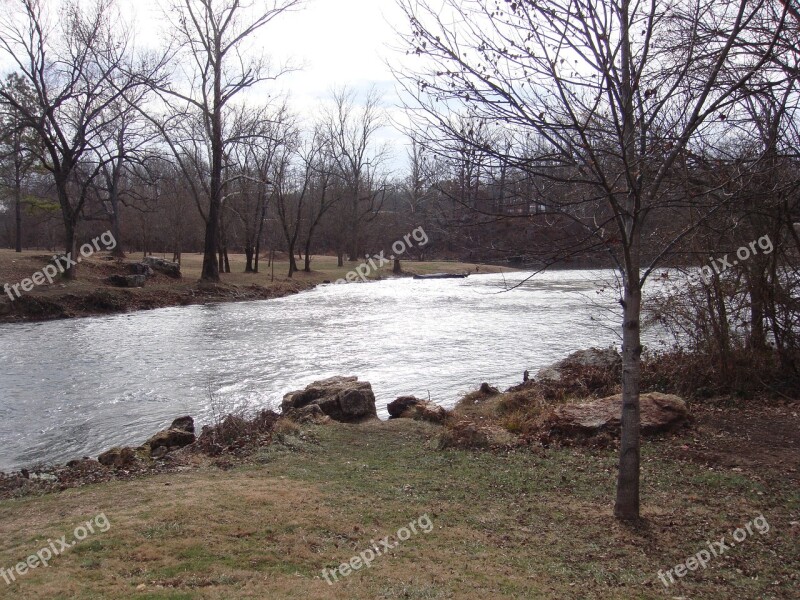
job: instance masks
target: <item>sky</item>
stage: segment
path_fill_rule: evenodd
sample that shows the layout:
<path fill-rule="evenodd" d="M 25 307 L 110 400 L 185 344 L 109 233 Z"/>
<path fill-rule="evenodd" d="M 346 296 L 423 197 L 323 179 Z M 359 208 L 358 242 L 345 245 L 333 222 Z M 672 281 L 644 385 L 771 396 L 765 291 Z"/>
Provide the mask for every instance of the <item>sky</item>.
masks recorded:
<path fill-rule="evenodd" d="M 306 103 L 325 96 L 333 85 L 349 84 L 363 86 L 373 83 L 393 89 L 393 76 L 384 61 L 391 55 L 398 56 L 387 45 L 397 46 L 399 43 L 391 23 L 403 25 L 395 0 L 306 0 L 305 7 L 298 11 L 281 15 L 258 34 L 267 53 L 281 58 L 292 58 L 295 62 L 305 65 L 302 72 L 290 74 L 281 84 L 289 88 L 299 101 Z M 121 0 L 120 5 L 127 14 L 135 18 L 140 41 L 153 44 L 163 25 L 163 0 Z"/>
<path fill-rule="evenodd" d="M 257 101 L 262 94 L 279 95 L 288 94 L 290 108 L 303 119 L 309 122 L 320 113 L 333 88 L 347 86 L 363 93 L 374 85 L 382 95 L 382 103 L 390 122 L 405 122 L 394 78 L 387 62 L 397 65 L 405 53 L 397 49 L 403 44 L 394 28 L 405 30 L 407 24 L 395 0 L 305 0 L 302 9 L 281 15 L 258 32 L 254 44 L 277 65 L 289 61 L 301 68 L 246 94 Z M 117 0 L 117 8 L 135 32 L 134 46 L 140 50 L 163 47 L 165 38 L 170 35 L 168 21 L 164 15 L 164 9 L 172 0 Z M 407 138 L 391 125 L 382 129 L 376 136 L 378 144 L 389 144 L 392 154 L 387 167 L 396 172 L 405 166 Z M 0 71 L 12 70 L 13 62 L 3 55 L 0 59 Z M 57 8 L 62 0 L 47 0 L 51 8 Z"/>
<path fill-rule="evenodd" d="M 374 84 L 383 96 L 383 104 L 392 119 L 402 119 L 395 82 L 387 61 L 397 62 L 404 55 L 396 50 L 401 43 L 394 28 L 404 29 L 405 22 L 394 0 L 308 0 L 300 11 L 281 15 L 259 32 L 258 42 L 277 64 L 289 60 L 303 69 L 288 74 L 269 86 L 271 91 L 289 93 L 291 107 L 302 117 L 310 119 L 319 112 L 321 104 L 329 98 L 332 88 L 346 85 L 364 91 Z M 136 22 L 137 45 L 156 46 L 164 33 L 163 0 L 119 0 L 125 16 Z M 380 132 L 379 137 L 394 147 L 395 165 L 400 166 L 403 160 L 405 138 L 391 126 Z"/>

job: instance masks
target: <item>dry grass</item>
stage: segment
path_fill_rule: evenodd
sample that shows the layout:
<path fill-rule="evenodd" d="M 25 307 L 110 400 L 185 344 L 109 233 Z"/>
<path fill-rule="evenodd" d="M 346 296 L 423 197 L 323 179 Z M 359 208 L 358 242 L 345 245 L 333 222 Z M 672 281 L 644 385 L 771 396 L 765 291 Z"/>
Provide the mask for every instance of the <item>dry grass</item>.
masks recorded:
<path fill-rule="evenodd" d="M 501 453 L 434 450 L 440 428 L 403 420 L 354 426 L 333 425 L 309 429 L 317 441 L 289 451 L 279 443 L 263 451 L 258 464 L 223 472 L 211 469 L 85 487 L 55 495 L 0 502 L 0 566 L 9 566 L 102 511 L 111 522 L 111 530 L 91 537 L 55 560 L 48 569 L 39 568 L 2 592 L 19 599 L 128 599 L 335 598 L 348 599 L 442 598 L 462 600 L 552 598 L 566 599 L 693 598 L 796 598 L 798 593 L 797 521 L 800 501 L 796 479 L 787 480 L 782 466 L 731 469 L 706 467 L 696 461 L 665 457 L 665 451 L 691 442 L 691 436 L 672 444 L 646 442 L 644 449 L 644 524 L 631 529 L 610 517 L 616 455 L 613 451 L 580 449 Z M 752 537 L 704 571 L 694 572 L 666 591 L 655 575 L 763 512 L 773 529 L 768 535 Z M 425 513 L 436 527 L 432 533 L 416 535 L 366 568 L 329 587 L 320 577 L 322 567 L 335 567 Z"/>
<path fill-rule="evenodd" d="M 517 386 L 504 393 L 486 394 L 478 390 L 467 395 L 458 402 L 453 412 L 455 418 L 465 418 L 480 424 L 500 426 L 512 433 L 527 436 L 537 433 L 543 418 L 557 405 L 574 401 L 579 401 L 611 395 L 619 392 L 619 374 L 616 369 L 610 369 L 595 367 L 564 367 L 561 381 L 543 381 L 531 380 L 525 384 Z"/>

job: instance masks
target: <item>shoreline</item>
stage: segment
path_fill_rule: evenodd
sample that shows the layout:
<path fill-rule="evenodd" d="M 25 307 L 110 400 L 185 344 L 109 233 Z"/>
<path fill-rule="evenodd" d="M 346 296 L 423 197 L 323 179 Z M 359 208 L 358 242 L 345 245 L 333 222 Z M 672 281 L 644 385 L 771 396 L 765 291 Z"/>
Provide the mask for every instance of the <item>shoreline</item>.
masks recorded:
<path fill-rule="evenodd" d="M 107 256 L 99 256 L 82 262 L 78 280 L 67 282 L 59 281 L 10 301 L 5 295 L 0 296 L 0 324 L 30 323 L 119 314 L 170 307 L 276 299 L 307 291 L 342 278 L 360 262 L 346 262 L 343 267 L 337 267 L 335 257 L 313 256 L 311 273 L 297 271 L 292 278 L 287 277 L 288 259 L 276 261 L 274 268 L 268 265 L 258 273 L 244 273 L 244 255 L 231 255 L 231 273 L 222 273 L 220 283 L 207 283 L 199 281 L 202 254 L 185 254 L 182 263 L 182 277 L 176 280 L 156 272 L 142 288 L 122 288 L 110 286 L 105 279 L 126 271 L 138 261 L 134 259 L 115 260 Z M 517 271 L 513 268 L 490 265 L 437 261 L 405 261 L 402 274 L 393 274 L 391 269 L 380 268 L 369 273 L 368 281 L 435 273 L 458 273 L 487 274 Z M 50 257 L 30 250 L 19 255 L 6 250 L 0 250 L 0 283 L 18 281 L 39 269 Z"/>

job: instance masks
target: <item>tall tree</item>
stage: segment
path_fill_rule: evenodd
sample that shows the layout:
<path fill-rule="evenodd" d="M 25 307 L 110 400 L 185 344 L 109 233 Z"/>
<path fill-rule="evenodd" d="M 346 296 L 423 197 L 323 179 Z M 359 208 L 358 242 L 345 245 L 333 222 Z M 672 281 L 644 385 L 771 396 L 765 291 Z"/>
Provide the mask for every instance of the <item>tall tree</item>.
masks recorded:
<path fill-rule="evenodd" d="M 128 56 L 130 37 L 114 8 L 114 0 L 96 0 L 92 2 L 65 2 L 56 15 L 45 0 L 13 0 L 0 17 L 0 51 L 4 52 L 33 91 L 33 103 L 24 102 L 9 89 L 0 88 L 0 99 L 19 113 L 28 128 L 37 135 L 41 150 L 35 152 L 36 158 L 51 175 L 59 202 L 65 231 L 65 250 L 77 261 L 77 229 L 94 180 L 107 157 L 97 157 L 97 151 L 108 132 L 107 107 L 141 85 L 141 72 L 133 68 Z M 77 264 L 73 262 L 66 268 L 65 277 L 74 278 Z"/>
<path fill-rule="evenodd" d="M 689 232 L 691 227 L 662 239 L 652 235 L 658 214 L 678 213 L 693 202 L 702 219 L 719 207 L 711 190 L 688 199 L 681 192 L 681 169 L 708 144 L 715 145 L 730 132 L 725 119 L 764 68 L 784 27 L 784 19 L 772 20 L 770 0 L 690 0 L 683 2 L 612 0 L 524 0 L 502 3 L 491 0 L 398 0 L 410 22 L 409 55 L 420 57 L 417 65 L 399 73 L 425 145 L 445 151 L 464 143 L 492 158 L 540 177 L 559 180 L 577 193 L 548 199 L 548 208 L 582 224 L 588 241 L 604 244 L 615 260 L 622 279 L 622 428 L 615 515 L 626 521 L 640 516 L 640 417 L 641 343 L 640 324 L 643 285 L 653 270 Z M 504 130 L 503 144 L 493 144 L 460 125 L 466 117 Z"/>
<path fill-rule="evenodd" d="M 279 16 L 300 6 L 303 0 L 255 0 L 249 3 L 238 0 L 173 0 L 171 20 L 176 50 L 170 52 L 173 64 L 188 76 L 184 79 L 173 78 L 154 82 L 154 87 L 169 106 L 172 117 L 193 113 L 195 143 L 207 145 L 208 179 L 205 183 L 206 207 L 200 211 L 206 223 L 202 280 L 219 281 L 217 254 L 220 243 L 220 219 L 222 203 L 225 195 L 224 162 L 230 144 L 235 141 L 224 128 L 235 98 L 263 81 L 274 79 L 286 72 L 286 68 L 271 70 L 264 57 L 251 51 L 254 38 L 263 28 Z M 196 176 L 198 171 L 182 168 L 188 180 Z M 169 137 L 170 129 L 166 120 L 161 123 L 162 132 Z"/>
<path fill-rule="evenodd" d="M 347 250 L 351 261 L 358 260 L 361 255 L 362 236 L 362 225 L 380 210 L 386 187 L 374 183 L 379 179 L 377 175 L 387 157 L 387 147 L 376 142 L 376 135 L 385 124 L 385 116 L 380 107 L 380 97 L 374 88 L 368 91 L 363 101 L 359 104 L 357 92 L 347 88 L 333 91 L 332 106 L 324 116 L 323 127 L 329 149 L 337 168 L 337 172 L 347 189 L 347 198 L 341 205 L 345 215 L 344 223 L 347 228 Z"/>
<path fill-rule="evenodd" d="M 35 163 L 35 152 L 38 144 L 35 136 L 26 122 L 24 115 L 12 105 L 2 101 L 0 105 L 0 159 L 2 166 L 4 186 L 12 190 L 15 216 L 15 249 L 18 253 L 22 252 L 22 220 L 23 184 L 27 175 Z M 14 96 L 20 104 L 27 106 L 33 112 L 35 99 L 32 89 L 25 79 L 16 73 L 11 73 L 1 85 L 6 93 Z"/>

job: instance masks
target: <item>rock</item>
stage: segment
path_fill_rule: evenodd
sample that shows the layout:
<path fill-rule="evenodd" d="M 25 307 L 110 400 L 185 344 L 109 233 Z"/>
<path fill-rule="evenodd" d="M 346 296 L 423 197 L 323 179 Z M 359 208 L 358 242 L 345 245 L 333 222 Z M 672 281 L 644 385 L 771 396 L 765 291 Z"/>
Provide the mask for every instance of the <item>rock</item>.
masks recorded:
<path fill-rule="evenodd" d="M 195 427 L 193 419 L 191 416 L 183 416 L 185 417 L 180 417 L 174 420 L 168 429 L 174 429 L 183 431 L 194 434 L 195 432 Z"/>
<path fill-rule="evenodd" d="M 565 437 L 592 437 L 606 432 L 616 436 L 620 435 L 621 421 L 622 395 L 618 394 L 589 402 L 578 404 L 568 404 L 555 408 L 544 420 L 545 428 L 553 435 Z M 677 396 L 654 392 L 640 395 L 641 434 L 653 434 L 673 430 L 684 424 L 688 418 L 688 410 L 685 401 Z"/>
<path fill-rule="evenodd" d="M 134 466 L 137 460 L 135 449 L 128 447 L 114 447 L 100 455 L 98 458 L 98 462 L 105 466 L 117 468 L 128 468 Z"/>
<path fill-rule="evenodd" d="M 130 263 L 129 267 L 131 274 L 138 275 L 143 275 L 148 278 L 153 276 L 154 272 L 152 268 L 148 265 L 143 263 Z"/>
<path fill-rule="evenodd" d="M 438 424 L 442 424 L 445 420 L 447 416 L 447 411 L 442 407 L 427 401 L 418 399 L 412 396 L 404 396 L 397 399 L 389 404 L 387 408 L 390 415 L 390 419 L 403 418 L 432 422 Z"/>
<path fill-rule="evenodd" d="M 539 380 L 561 381 L 564 369 L 573 368 L 588 367 L 615 370 L 621 369 L 622 363 L 621 355 L 612 347 L 604 349 L 592 348 L 574 352 L 564 359 L 539 370 L 536 377 Z"/>
<path fill-rule="evenodd" d="M 195 442 L 195 435 L 193 431 L 188 431 L 170 428 L 159 432 L 150 438 L 142 447 L 148 448 L 151 458 L 157 450 L 162 447 L 166 448 L 167 452 L 190 445 Z"/>
<path fill-rule="evenodd" d="M 111 275 L 106 279 L 106 283 L 115 287 L 136 288 L 144 287 L 147 277 L 144 275 Z"/>
<path fill-rule="evenodd" d="M 313 404 L 318 406 L 324 414 L 336 421 L 347 423 L 360 423 L 368 420 L 377 419 L 377 411 L 375 405 L 375 397 L 370 384 L 366 382 L 359 382 L 357 377 L 335 377 L 311 383 L 304 390 L 287 393 L 284 397 L 281 407 L 284 415 L 292 409 L 298 409 Z"/>
<path fill-rule="evenodd" d="M 311 404 L 300 408 L 290 409 L 284 413 L 284 417 L 288 418 L 296 423 L 303 424 L 326 424 L 332 422 L 332 419 L 323 412 L 319 405 L 315 404 Z"/>
<path fill-rule="evenodd" d="M 391 418 L 402 418 L 403 413 L 408 409 L 423 401 L 413 396 L 401 396 L 387 405 L 387 409 Z"/>
<path fill-rule="evenodd" d="M 167 261 L 167 260 L 151 256 L 147 256 L 142 260 L 142 264 L 149 266 L 154 270 L 174 278 L 181 278 L 181 271 L 180 266 L 178 263 Z"/>
<path fill-rule="evenodd" d="M 479 391 L 483 394 L 488 395 L 496 395 L 500 393 L 498 389 L 494 387 L 489 385 L 489 384 L 485 382 L 480 385 Z"/>

